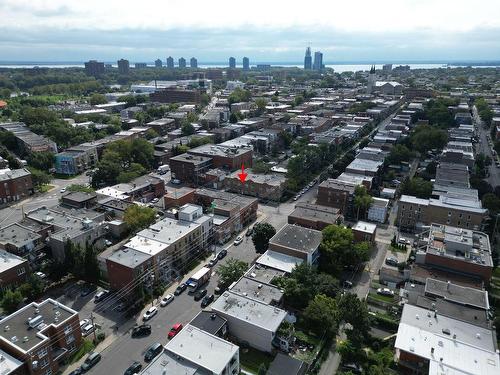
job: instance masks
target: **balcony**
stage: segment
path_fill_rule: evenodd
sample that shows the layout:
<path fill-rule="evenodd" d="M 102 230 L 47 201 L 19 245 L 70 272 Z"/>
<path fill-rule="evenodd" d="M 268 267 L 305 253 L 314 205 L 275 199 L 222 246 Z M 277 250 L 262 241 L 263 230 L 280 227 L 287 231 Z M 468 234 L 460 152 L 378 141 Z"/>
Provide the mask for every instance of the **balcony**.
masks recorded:
<path fill-rule="evenodd" d="M 66 348 L 54 347 L 52 347 L 53 359 L 54 361 L 58 361 L 62 360 L 64 356 L 68 351 Z"/>

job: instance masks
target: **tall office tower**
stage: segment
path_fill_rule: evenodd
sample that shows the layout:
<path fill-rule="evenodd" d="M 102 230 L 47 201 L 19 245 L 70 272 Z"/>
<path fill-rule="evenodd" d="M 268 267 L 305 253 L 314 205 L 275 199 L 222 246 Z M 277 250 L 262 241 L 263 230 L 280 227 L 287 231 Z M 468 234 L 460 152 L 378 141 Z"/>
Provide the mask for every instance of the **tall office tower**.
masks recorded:
<path fill-rule="evenodd" d="M 161 59 L 157 59 L 156 61 L 155 59 L 155 67 L 160 68 L 163 66 Z"/>
<path fill-rule="evenodd" d="M 392 64 L 384 64 L 382 68 L 383 72 L 391 72 L 392 70 Z"/>
<path fill-rule="evenodd" d="M 323 55 L 320 51 L 316 51 L 314 54 L 314 58 L 313 69 L 317 71 L 321 71 L 323 68 Z"/>
<path fill-rule="evenodd" d="M 103 62 L 99 62 L 95 60 L 91 60 L 87 62 L 85 62 L 85 71 L 87 75 L 91 75 L 95 77 L 99 76 L 104 73 L 104 64 Z"/>
<path fill-rule="evenodd" d="M 167 63 L 167 68 L 174 68 L 174 59 L 170 56 L 169 56 L 166 61 Z"/>
<path fill-rule="evenodd" d="M 249 62 L 249 58 L 247 57 L 243 57 L 243 70 L 248 70 L 250 69 Z"/>
<path fill-rule="evenodd" d="M 230 57 L 229 60 L 229 68 L 235 68 L 236 66 L 236 59 L 234 57 Z"/>
<path fill-rule="evenodd" d="M 129 72 L 130 65 L 128 60 L 124 59 L 121 59 L 117 61 L 117 62 L 119 74 L 128 74 Z"/>
<path fill-rule="evenodd" d="M 304 69 L 307 70 L 311 70 L 312 68 L 312 60 L 311 51 L 310 47 L 307 47 L 304 60 Z"/>
<path fill-rule="evenodd" d="M 198 63 L 196 58 L 194 57 L 193 56 L 190 60 L 190 67 L 192 68 L 196 68 L 198 67 Z"/>
<path fill-rule="evenodd" d="M 180 59 L 179 57 L 178 64 L 179 68 L 186 68 L 186 61 L 182 56 Z"/>

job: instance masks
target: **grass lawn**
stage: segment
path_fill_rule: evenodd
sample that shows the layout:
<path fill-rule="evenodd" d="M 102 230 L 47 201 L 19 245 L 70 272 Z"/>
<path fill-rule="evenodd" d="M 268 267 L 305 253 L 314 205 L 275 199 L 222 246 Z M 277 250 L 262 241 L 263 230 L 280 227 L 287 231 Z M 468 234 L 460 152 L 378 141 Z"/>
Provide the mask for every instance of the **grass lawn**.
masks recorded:
<path fill-rule="evenodd" d="M 395 297 L 391 296 L 380 295 L 376 293 L 369 293 L 369 296 L 372 298 L 383 302 L 392 303 L 394 302 L 394 298 Z"/>
<path fill-rule="evenodd" d="M 320 338 L 312 334 L 303 331 L 297 330 L 295 332 L 295 336 L 297 340 L 303 343 L 306 343 L 313 346 L 313 349 L 298 350 L 292 354 L 292 357 L 308 363 L 312 362 L 316 356 L 319 349 L 321 343 Z"/>
<path fill-rule="evenodd" d="M 79 350 L 74 353 L 69 357 L 68 362 L 70 364 L 77 362 L 80 359 L 95 348 L 95 346 L 91 340 L 88 340 L 84 339 L 82 345 Z"/>
<path fill-rule="evenodd" d="M 250 373 L 257 374 L 261 364 L 265 364 L 267 369 L 274 358 L 274 357 L 267 353 L 262 352 L 252 348 L 245 348 L 240 350 L 240 362 L 241 368 Z"/>
<path fill-rule="evenodd" d="M 404 249 L 398 248 L 391 245 L 390 246 L 390 250 L 394 252 L 406 253 L 407 251 L 406 245 Z"/>
<path fill-rule="evenodd" d="M 45 193 L 52 189 L 53 187 L 54 189 L 54 185 L 46 184 L 42 185 L 41 185 L 39 189 L 40 193 Z"/>

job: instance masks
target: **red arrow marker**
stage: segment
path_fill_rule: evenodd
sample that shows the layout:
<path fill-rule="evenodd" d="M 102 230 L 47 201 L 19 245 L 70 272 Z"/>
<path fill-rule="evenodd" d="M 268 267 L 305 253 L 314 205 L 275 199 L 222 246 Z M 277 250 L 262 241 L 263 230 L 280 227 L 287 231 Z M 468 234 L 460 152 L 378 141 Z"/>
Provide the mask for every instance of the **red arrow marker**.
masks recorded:
<path fill-rule="evenodd" d="M 240 180 L 243 184 L 245 182 L 246 178 L 248 175 L 249 174 L 245 173 L 244 168 L 244 164 L 242 164 L 242 172 L 238 174 Z"/>

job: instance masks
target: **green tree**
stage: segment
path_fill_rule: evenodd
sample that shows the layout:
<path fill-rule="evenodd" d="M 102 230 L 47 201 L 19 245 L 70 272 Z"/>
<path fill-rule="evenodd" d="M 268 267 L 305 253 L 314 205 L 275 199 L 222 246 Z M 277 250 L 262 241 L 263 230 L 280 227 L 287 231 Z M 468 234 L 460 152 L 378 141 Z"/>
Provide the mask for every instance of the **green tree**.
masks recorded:
<path fill-rule="evenodd" d="M 255 162 L 254 162 L 252 166 L 252 171 L 255 173 L 259 173 L 264 174 L 269 172 L 271 168 L 269 165 L 260 160 Z"/>
<path fill-rule="evenodd" d="M 304 323 L 310 330 L 318 335 L 325 333 L 330 337 L 334 336 L 337 330 L 338 324 L 337 316 L 338 316 L 337 308 L 335 299 L 318 293 L 308 305 L 303 314 Z"/>
<path fill-rule="evenodd" d="M 216 272 L 219 277 L 219 283 L 223 288 L 227 288 L 234 282 L 241 278 L 248 268 L 248 264 L 244 262 L 234 258 L 230 258 L 225 264 L 220 265 Z"/>
<path fill-rule="evenodd" d="M 406 179 L 401 186 L 401 190 L 403 194 L 416 196 L 416 197 L 424 199 L 431 198 L 433 186 L 432 182 L 424 180 L 419 177 L 415 177 L 411 179 Z"/>
<path fill-rule="evenodd" d="M 148 207 L 144 207 L 137 205 L 132 205 L 125 210 L 124 217 L 124 221 L 127 225 L 130 231 L 134 233 L 143 229 L 154 223 L 156 214 L 154 209 Z"/>
<path fill-rule="evenodd" d="M 252 236 L 252 240 L 256 250 L 259 253 L 264 253 L 267 249 L 269 244 L 269 240 L 276 234 L 276 230 L 271 224 L 267 223 L 258 223 L 254 225 L 254 227 Z"/>
<path fill-rule="evenodd" d="M 398 164 L 404 161 L 409 162 L 412 156 L 412 155 L 411 151 L 404 145 L 400 144 L 397 144 L 392 148 L 387 160 L 390 164 Z"/>
<path fill-rule="evenodd" d="M 91 95 L 89 99 L 89 103 L 92 105 L 104 104 L 107 103 L 107 100 L 105 96 L 101 94 L 95 93 Z"/>
<path fill-rule="evenodd" d="M 239 102 L 247 102 L 251 99 L 251 95 L 250 91 L 239 88 L 237 88 L 229 95 L 228 100 L 230 105 L 231 104 Z"/>
<path fill-rule="evenodd" d="M 195 133 L 195 129 L 193 125 L 189 122 L 187 121 L 183 121 L 183 123 L 181 127 L 181 131 L 183 136 L 187 136 L 191 135 Z"/>
<path fill-rule="evenodd" d="M 25 283 L 21 284 L 18 289 L 24 297 L 31 301 L 37 298 L 43 293 L 44 287 L 42 280 L 38 277 L 32 274 L 28 278 Z"/>
<path fill-rule="evenodd" d="M 354 205 L 357 209 L 357 218 L 359 221 L 359 213 L 362 209 L 365 213 L 373 202 L 373 198 L 369 195 L 364 185 L 359 185 L 355 187 L 354 200 Z"/>
<path fill-rule="evenodd" d="M 262 98 L 257 98 L 255 101 L 255 103 L 257 107 L 259 113 L 264 113 L 267 103 L 266 99 Z"/>
<path fill-rule="evenodd" d="M 354 238 L 352 229 L 337 225 L 329 225 L 322 231 L 323 235 L 322 241 L 320 247 L 320 268 L 324 271 L 331 274 L 339 275 L 344 265 L 348 265 L 349 254 L 352 249 L 352 245 Z"/>
<path fill-rule="evenodd" d="M 9 289 L 4 293 L 4 294 L 0 304 L 3 310 L 8 314 L 10 314 L 16 311 L 19 305 L 22 301 L 23 297 L 20 291 L 18 290 L 13 291 Z"/>
<path fill-rule="evenodd" d="M 94 245 L 87 244 L 85 248 L 83 263 L 84 269 L 84 274 L 88 280 L 96 282 L 99 278 L 100 274 L 100 270 L 97 258 L 98 252 Z"/>
<path fill-rule="evenodd" d="M 345 293 L 338 296 L 336 303 L 338 311 L 338 316 L 339 322 L 349 323 L 352 327 L 352 330 L 347 330 L 347 335 L 352 344 L 359 347 L 363 344 L 363 339 L 367 336 L 370 329 L 371 321 L 366 302 L 360 300 L 355 294 L 349 293 Z"/>
<path fill-rule="evenodd" d="M 42 171 L 32 167 L 28 167 L 29 172 L 30 171 L 32 178 L 33 185 L 37 188 L 39 188 L 43 185 L 49 184 L 51 180 L 51 176 L 48 174 Z"/>
<path fill-rule="evenodd" d="M 446 144 L 448 140 L 448 136 L 445 130 L 440 129 L 426 125 L 418 125 L 415 129 L 410 138 L 411 143 L 413 148 L 414 149 L 422 153 L 426 153 L 430 150 L 435 149 L 441 150 Z"/>

